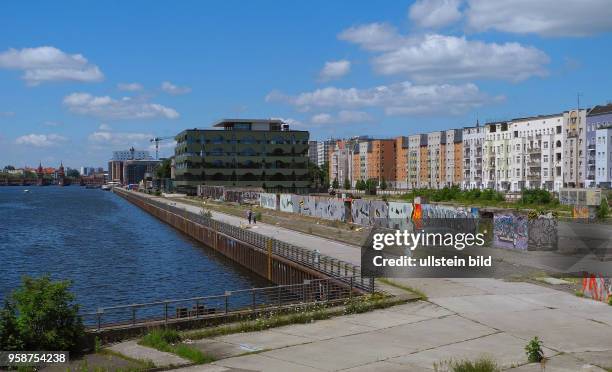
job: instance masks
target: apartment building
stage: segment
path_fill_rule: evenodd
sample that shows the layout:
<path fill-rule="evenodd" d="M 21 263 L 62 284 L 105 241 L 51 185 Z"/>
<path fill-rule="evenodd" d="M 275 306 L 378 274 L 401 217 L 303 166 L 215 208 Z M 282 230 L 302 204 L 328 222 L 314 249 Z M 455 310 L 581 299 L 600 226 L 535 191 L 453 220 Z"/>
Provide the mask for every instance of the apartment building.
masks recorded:
<path fill-rule="evenodd" d="M 392 186 L 399 189 L 404 189 L 408 188 L 408 164 L 409 142 L 409 137 L 402 136 L 395 138 L 395 149 L 396 153 L 395 164 L 395 180 Z"/>
<path fill-rule="evenodd" d="M 483 189 L 483 147 L 485 136 L 485 128 L 480 126 L 477 122 L 477 126 L 473 127 L 467 127 L 463 129 L 462 137 L 463 141 L 463 179 L 461 184 L 463 189 Z"/>
<path fill-rule="evenodd" d="M 541 188 L 551 191 L 558 191 L 563 185 L 562 167 L 563 139 L 562 129 L 563 125 L 563 114 L 544 115 L 513 119 L 510 123 L 510 130 L 511 134 L 509 164 L 510 182 L 510 191 L 520 191 L 525 188 Z"/>
<path fill-rule="evenodd" d="M 394 139 L 375 139 L 371 141 L 370 151 L 367 156 L 368 163 L 367 178 L 370 179 L 377 179 L 380 183 L 383 179 L 387 182 L 393 183 L 395 180 L 396 170 L 396 166 L 395 162 L 396 158 L 396 144 Z"/>
<path fill-rule="evenodd" d="M 443 131 L 435 131 L 427 134 L 427 149 L 426 153 L 427 159 L 428 174 L 427 187 L 432 188 L 439 189 L 444 187 L 445 178 L 446 154 L 446 133 Z"/>
<path fill-rule="evenodd" d="M 587 165 L 586 132 L 586 116 L 587 110 L 571 110 L 563 113 L 563 145 L 564 149 L 563 158 L 563 185 L 570 188 L 579 187 L 585 187 Z"/>
<path fill-rule="evenodd" d="M 611 188 L 612 184 L 612 121 L 610 123 L 599 127 L 596 131 L 596 167 L 595 180 L 597 187 L 606 188 Z"/>
<path fill-rule="evenodd" d="M 316 141 L 309 141 L 308 144 L 308 156 L 310 164 L 314 164 L 318 165 L 318 142 Z"/>
<path fill-rule="evenodd" d="M 462 151 L 462 129 L 451 129 L 444 132 L 446 145 L 444 154 L 445 158 L 444 165 L 445 163 L 444 176 L 443 180 L 444 186 L 450 187 L 454 185 L 461 185 L 462 179 L 463 160 Z"/>
<path fill-rule="evenodd" d="M 353 153 L 352 149 L 348 146 L 343 146 L 343 148 L 336 150 L 331 153 L 330 160 L 330 181 L 337 180 L 340 186 L 343 187 L 345 180 L 348 180 L 351 184 L 352 182 Z"/>
<path fill-rule="evenodd" d="M 321 141 L 317 141 L 317 160 L 316 164 L 320 167 L 324 167 L 325 163 L 329 162 L 331 152 L 335 151 L 337 140 L 333 139 Z"/>
<path fill-rule="evenodd" d="M 485 139 L 483 147 L 483 184 L 485 188 L 490 188 L 502 191 L 510 191 L 510 178 L 509 167 L 511 134 L 508 122 L 494 122 L 485 124 Z"/>
<path fill-rule="evenodd" d="M 608 128 L 612 126 L 612 102 L 605 105 L 598 105 L 592 108 L 588 113 L 586 117 L 587 164 L 585 184 L 586 187 L 610 187 L 611 177 L 606 178 L 603 173 L 605 168 L 602 162 L 604 156 L 603 139 L 600 138 L 599 149 L 597 149 L 597 137 L 596 133 L 599 128 Z M 601 132 L 600 137 L 605 136 Z M 609 145 L 609 139 L 605 145 Z M 597 159 L 599 159 L 599 165 L 597 165 Z"/>
<path fill-rule="evenodd" d="M 276 119 L 224 119 L 214 124 L 212 129 L 192 129 L 184 130 L 175 137 L 177 144 L 175 150 L 175 177 L 174 182 L 178 191 L 193 194 L 198 185 L 211 185 L 249 187 L 283 188 L 288 190 L 309 187 L 311 183 L 308 171 L 308 146 L 309 132 L 290 130 L 288 124 Z"/>
<path fill-rule="evenodd" d="M 416 134 L 408 136 L 408 150 L 407 187 L 410 189 L 425 187 L 421 185 L 421 148 L 424 148 L 426 153 L 427 139 L 427 134 Z M 426 157 L 424 160 L 427 161 Z"/>

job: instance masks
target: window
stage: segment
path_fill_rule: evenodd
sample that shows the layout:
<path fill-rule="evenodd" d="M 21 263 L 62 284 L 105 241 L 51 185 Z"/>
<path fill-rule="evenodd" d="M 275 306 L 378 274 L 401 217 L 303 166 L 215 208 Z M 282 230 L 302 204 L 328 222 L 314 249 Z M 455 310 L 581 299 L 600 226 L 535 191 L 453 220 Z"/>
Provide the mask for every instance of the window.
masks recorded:
<path fill-rule="evenodd" d="M 548 149 L 548 142 L 546 141 L 543 142 L 543 147 L 544 149 Z"/>
<path fill-rule="evenodd" d="M 543 161 L 544 163 L 548 163 L 548 155 L 544 155 L 543 157 Z"/>

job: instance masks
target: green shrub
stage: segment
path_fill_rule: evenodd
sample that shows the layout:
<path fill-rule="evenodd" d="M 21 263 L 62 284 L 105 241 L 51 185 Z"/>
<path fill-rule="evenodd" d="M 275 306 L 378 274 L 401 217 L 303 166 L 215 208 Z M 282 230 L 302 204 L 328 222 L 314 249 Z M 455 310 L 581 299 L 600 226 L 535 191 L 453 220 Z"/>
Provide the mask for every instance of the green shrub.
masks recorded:
<path fill-rule="evenodd" d="M 84 328 L 81 319 L 78 314 L 79 306 L 74 303 L 75 297 L 69 290 L 71 283 L 67 281 L 61 281 L 53 282 L 48 275 L 38 278 L 24 277 L 21 286 L 14 291 L 6 302 L 0 318 L 0 350 L 10 350 L 15 348 L 29 350 L 60 350 L 79 351 L 79 344 L 82 340 L 84 335 Z"/>
<path fill-rule="evenodd" d="M 544 357 L 544 354 L 542 348 L 542 343 L 536 335 L 525 347 L 525 349 L 529 363 L 538 363 L 542 361 Z"/>

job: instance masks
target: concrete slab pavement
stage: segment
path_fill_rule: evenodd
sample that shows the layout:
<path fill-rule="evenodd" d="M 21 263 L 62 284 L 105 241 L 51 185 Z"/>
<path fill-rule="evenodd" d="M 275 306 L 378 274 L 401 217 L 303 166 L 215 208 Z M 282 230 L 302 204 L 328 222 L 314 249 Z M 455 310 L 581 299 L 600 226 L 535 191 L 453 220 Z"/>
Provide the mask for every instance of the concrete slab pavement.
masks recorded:
<path fill-rule="evenodd" d="M 160 351 L 155 349 L 139 345 L 138 345 L 136 340 L 130 340 L 113 345 L 107 349 L 116 352 L 128 357 L 145 361 L 150 360 L 156 367 L 165 368 L 173 366 L 181 366 L 191 364 L 191 361 L 182 358 L 174 354 Z"/>

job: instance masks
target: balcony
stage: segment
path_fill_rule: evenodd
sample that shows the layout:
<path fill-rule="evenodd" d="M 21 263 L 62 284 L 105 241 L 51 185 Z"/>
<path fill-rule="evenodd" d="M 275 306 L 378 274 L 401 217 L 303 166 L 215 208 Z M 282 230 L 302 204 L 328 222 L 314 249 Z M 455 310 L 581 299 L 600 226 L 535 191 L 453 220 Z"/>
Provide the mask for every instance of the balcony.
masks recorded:
<path fill-rule="evenodd" d="M 527 149 L 527 153 L 532 154 L 541 153 L 541 148 L 539 147 L 528 147 Z"/>
<path fill-rule="evenodd" d="M 538 173 L 529 173 L 526 178 L 530 181 L 540 181 L 541 179 L 541 175 Z"/>
<path fill-rule="evenodd" d="M 536 168 L 540 168 L 541 164 L 541 162 L 539 161 L 529 161 L 526 163 L 528 167 Z"/>

